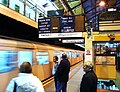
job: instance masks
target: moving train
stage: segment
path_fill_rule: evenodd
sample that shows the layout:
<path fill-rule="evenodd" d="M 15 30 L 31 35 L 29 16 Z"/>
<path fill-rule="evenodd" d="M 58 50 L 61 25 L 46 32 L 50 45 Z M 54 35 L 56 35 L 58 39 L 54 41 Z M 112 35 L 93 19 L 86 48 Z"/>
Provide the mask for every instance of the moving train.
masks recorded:
<path fill-rule="evenodd" d="M 22 62 L 27 61 L 31 63 L 32 65 L 33 71 L 32 69 L 33 74 L 37 76 L 41 81 L 43 81 L 51 77 L 52 75 L 53 60 L 53 56 L 56 55 L 59 57 L 59 61 L 61 59 L 61 55 L 62 53 L 66 53 L 70 62 L 71 66 L 73 66 L 78 63 L 82 61 L 83 59 L 83 55 L 84 51 L 77 50 L 66 48 L 61 47 L 52 45 L 44 44 L 45 43 L 36 42 L 25 40 L 18 39 L 7 37 L 1 37 L 0 35 L 0 83 L 1 89 L 0 87 L 0 92 L 5 92 L 5 90 L 10 80 L 14 77 L 16 77 L 19 72 L 19 68 Z"/>

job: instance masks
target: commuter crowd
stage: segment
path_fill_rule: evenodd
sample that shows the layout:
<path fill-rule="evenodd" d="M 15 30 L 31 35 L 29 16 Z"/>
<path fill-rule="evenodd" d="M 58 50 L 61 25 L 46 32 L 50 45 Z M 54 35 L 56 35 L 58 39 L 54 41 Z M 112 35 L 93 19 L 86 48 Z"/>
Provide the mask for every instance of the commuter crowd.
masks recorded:
<path fill-rule="evenodd" d="M 19 73 L 17 77 L 13 78 L 9 83 L 6 89 L 6 92 L 45 92 L 44 88 L 41 81 L 35 76 L 32 73 L 32 67 L 30 63 L 28 62 L 23 62 L 20 67 L 19 70 L 20 73 Z M 64 52 L 61 57 L 61 59 L 62 60 L 58 61 L 58 57 L 56 56 L 53 57 L 54 67 L 53 65 L 52 73 L 54 77 L 55 85 L 55 92 L 67 92 L 67 83 L 69 79 L 70 65 L 70 63 L 68 59 L 66 54 Z M 80 84 L 80 92 L 97 92 L 97 77 L 93 70 L 93 63 L 90 61 L 86 61 L 88 62 L 84 62 L 83 67 L 85 73 L 82 78 L 82 80 Z"/>

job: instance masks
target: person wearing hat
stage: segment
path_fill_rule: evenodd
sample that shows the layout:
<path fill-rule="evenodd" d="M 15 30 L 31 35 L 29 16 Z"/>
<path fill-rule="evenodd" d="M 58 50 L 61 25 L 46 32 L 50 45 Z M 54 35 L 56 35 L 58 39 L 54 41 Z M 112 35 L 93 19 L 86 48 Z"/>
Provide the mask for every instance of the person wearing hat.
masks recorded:
<path fill-rule="evenodd" d="M 86 61 L 85 63 L 84 61 L 83 68 L 83 69 L 85 73 L 82 78 L 82 80 L 80 86 L 80 92 L 97 92 L 97 80 L 98 80 L 96 75 L 94 71 L 93 70 L 93 63 L 90 61 Z"/>
<path fill-rule="evenodd" d="M 64 92 L 67 92 L 67 83 L 69 79 L 70 65 L 70 63 L 68 59 L 67 60 L 67 56 L 64 52 L 62 55 L 62 60 L 61 60 L 56 72 L 55 75 L 57 79 L 57 81 L 56 92 L 62 92 L 60 91 Z"/>

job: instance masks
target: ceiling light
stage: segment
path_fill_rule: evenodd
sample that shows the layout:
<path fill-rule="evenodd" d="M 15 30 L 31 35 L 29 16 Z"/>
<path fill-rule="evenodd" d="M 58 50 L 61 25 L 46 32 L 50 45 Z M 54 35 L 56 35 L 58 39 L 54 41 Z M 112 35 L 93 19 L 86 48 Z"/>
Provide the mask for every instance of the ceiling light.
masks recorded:
<path fill-rule="evenodd" d="M 105 4 L 105 1 L 100 1 L 99 5 L 101 6 L 105 6 L 106 2 Z"/>

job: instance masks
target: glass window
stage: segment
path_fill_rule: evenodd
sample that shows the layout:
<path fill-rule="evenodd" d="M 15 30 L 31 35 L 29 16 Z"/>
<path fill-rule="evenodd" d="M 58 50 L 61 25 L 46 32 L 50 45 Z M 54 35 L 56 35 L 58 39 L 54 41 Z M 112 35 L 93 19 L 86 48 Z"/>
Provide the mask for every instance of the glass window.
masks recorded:
<path fill-rule="evenodd" d="M 37 52 L 36 55 L 37 62 L 40 64 L 48 64 L 49 62 L 49 57 L 48 52 Z"/>
<path fill-rule="evenodd" d="M 10 0 L 10 6 L 9 7 L 14 10 L 22 14 L 24 14 L 24 4 L 21 0 L 17 0 L 13 1 L 15 0 Z"/>
<path fill-rule="evenodd" d="M 58 58 L 58 61 L 62 60 L 61 59 L 61 53 L 59 52 L 55 52 L 55 54 Z"/>
<path fill-rule="evenodd" d="M 76 58 L 76 53 L 74 52 L 72 52 L 72 58 Z"/>
<path fill-rule="evenodd" d="M 0 0 L 0 4 L 1 3 L 6 6 L 8 6 L 8 0 Z"/>
<path fill-rule="evenodd" d="M 8 50 L 10 51 L 0 51 L 0 73 L 8 72 L 15 69 L 17 66 L 16 67 L 17 61 L 17 52 L 16 51 L 12 51 Z"/>
<path fill-rule="evenodd" d="M 21 64 L 26 61 L 26 62 L 30 62 L 32 65 L 32 51 L 19 51 L 18 54 L 18 66 L 19 68 Z"/>
<path fill-rule="evenodd" d="M 34 6 L 29 4 L 29 5 L 26 6 L 26 15 L 27 17 L 32 19 L 35 20 L 35 13 Z"/>

